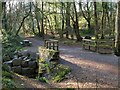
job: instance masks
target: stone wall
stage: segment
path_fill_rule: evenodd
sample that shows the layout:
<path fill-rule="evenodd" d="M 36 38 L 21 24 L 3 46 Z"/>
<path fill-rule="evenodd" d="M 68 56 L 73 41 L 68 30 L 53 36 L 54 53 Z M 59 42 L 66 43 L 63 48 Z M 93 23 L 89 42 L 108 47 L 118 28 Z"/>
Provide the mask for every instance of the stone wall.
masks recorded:
<path fill-rule="evenodd" d="M 57 61 L 58 63 L 59 57 L 59 52 L 55 50 L 44 48 L 46 47 L 39 47 L 39 57 L 38 61 L 39 59 L 38 64 L 39 62 L 38 67 L 39 67 L 38 71 L 38 75 L 46 71 L 47 70 L 45 64 L 49 64 L 47 65 L 52 66 L 55 64 L 51 64 L 52 61 L 52 63 Z M 51 68 L 51 67 L 50 66 L 50 68 Z"/>
<path fill-rule="evenodd" d="M 39 59 L 46 60 L 44 61 L 49 62 L 53 60 L 59 60 L 59 52 L 55 50 L 44 48 L 46 47 L 39 47 Z"/>
<path fill-rule="evenodd" d="M 18 55 L 17 53 L 14 58 L 12 60 L 4 62 L 3 64 L 5 64 L 9 66 L 13 72 L 24 75 L 31 77 L 37 74 L 38 70 L 37 55 L 36 56 L 37 57 L 32 57 L 33 53 L 29 52 L 26 52 L 26 54 L 24 53 L 20 53 L 20 51 Z M 35 55 L 35 53 L 33 54 Z"/>

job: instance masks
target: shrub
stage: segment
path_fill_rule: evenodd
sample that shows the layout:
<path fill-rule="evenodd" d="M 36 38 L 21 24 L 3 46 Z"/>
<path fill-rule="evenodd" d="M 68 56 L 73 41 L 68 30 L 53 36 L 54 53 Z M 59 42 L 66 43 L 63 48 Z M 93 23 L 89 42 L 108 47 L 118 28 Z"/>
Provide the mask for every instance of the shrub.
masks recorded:
<path fill-rule="evenodd" d="M 114 49 L 114 53 L 116 56 L 120 56 L 120 51 L 119 53 L 115 47 Z"/>
<path fill-rule="evenodd" d="M 5 71 L 10 72 L 10 67 L 8 65 L 4 64 L 3 66 L 2 64 L 2 70 Z"/>
<path fill-rule="evenodd" d="M 93 35 L 94 34 L 94 30 L 84 29 L 85 30 L 81 30 L 81 35 Z"/>
<path fill-rule="evenodd" d="M 12 89 L 10 90 L 14 90 L 11 88 L 16 88 L 16 86 L 13 80 L 6 78 L 2 78 L 2 85 L 4 89 L 8 90 Z"/>
<path fill-rule="evenodd" d="M 8 78 L 12 79 L 13 77 L 11 73 L 6 71 L 2 71 L 2 77 L 4 78 Z"/>
<path fill-rule="evenodd" d="M 64 78 L 65 80 L 65 75 L 69 73 L 71 70 L 68 66 L 65 66 L 61 64 L 60 64 L 55 68 L 57 68 L 56 73 L 53 77 L 52 80 L 53 78 L 53 82 L 59 82 L 63 80 Z"/>
<path fill-rule="evenodd" d="M 4 35 L 2 42 L 3 47 L 2 51 L 2 55 L 4 56 L 7 55 L 11 57 L 9 58 L 12 58 L 14 54 L 14 52 L 21 49 L 23 47 L 20 45 L 21 37 L 12 35 L 8 35 L 5 37 Z"/>
<path fill-rule="evenodd" d="M 37 81 L 38 80 L 42 82 L 48 83 L 50 82 L 46 79 L 48 78 L 42 77 L 37 77 Z"/>

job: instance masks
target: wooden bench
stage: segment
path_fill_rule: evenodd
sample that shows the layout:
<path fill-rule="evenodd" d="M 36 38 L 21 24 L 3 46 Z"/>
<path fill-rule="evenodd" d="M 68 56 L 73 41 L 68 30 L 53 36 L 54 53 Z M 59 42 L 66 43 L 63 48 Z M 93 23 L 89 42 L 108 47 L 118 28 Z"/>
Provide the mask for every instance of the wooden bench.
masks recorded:
<path fill-rule="evenodd" d="M 97 42 L 97 49 L 98 53 L 106 54 L 110 54 L 113 53 L 114 41 L 110 40 L 100 40 L 98 41 Z"/>
<path fill-rule="evenodd" d="M 58 40 L 50 39 L 49 40 L 45 40 L 44 43 L 44 47 L 46 47 L 46 48 L 54 50 L 59 51 L 59 45 Z"/>
<path fill-rule="evenodd" d="M 97 40 L 83 39 L 83 48 L 87 50 L 93 51 L 104 54 L 108 54 L 113 53 L 114 41 L 110 40 L 99 40 L 95 41 Z"/>
<path fill-rule="evenodd" d="M 97 42 L 94 40 L 87 39 L 83 39 L 83 48 L 87 50 L 96 51 L 97 49 Z"/>

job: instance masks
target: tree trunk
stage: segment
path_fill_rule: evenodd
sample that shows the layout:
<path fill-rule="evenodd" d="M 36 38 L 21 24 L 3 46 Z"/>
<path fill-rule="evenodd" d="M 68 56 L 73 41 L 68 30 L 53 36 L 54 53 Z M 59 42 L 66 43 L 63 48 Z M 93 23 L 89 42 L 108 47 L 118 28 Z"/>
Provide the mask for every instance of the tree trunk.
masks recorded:
<path fill-rule="evenodd" d="M 82 14 L 86 21 L 87 21 L 88 25 L 88 29 L 91 30 L 91 21 L 90 10 L 88 9 L 91 7 L 88 7 L 88 3 L 89 5 L 88 1 L 86 5 L 87 7 L 87 12 L 86 10 L 87 15 L 85 15 L 85 9 L 84 11 L 81 3 L 82 2 L 79 2 L 79 6 Z"/>
<path fill-rule="evenodd" d="M 34 35 L 36 35 L 34 27 L 34 18 L 32 16 L 32 28 Z"/>
<path fill-rule="evenodd" d="M 34 19 L 32 13 L 32 2 L 30 2 L 30 13 L 32 24 L 32 30 L 34 35 L 36 35 L 34 27 Z"/>
<path fill-rule="evenodd" d="M 70 27 L 70 7 L 71 3 L 69 2 L 67 2 L 66 15 L 66 38 L 70 38 L 69 37 L 68 31 Z"/>
<path fill-rule="evenodd" d="M 35 17 L 37 22 L 38 34 L 40 36 L 41 36 L 40 25 L 40 24 L 37 11 L 38 8 L 37 1 L 35 6 L 34 4 L 35 10 Z"/>
<path fill-rule="evenodd" d="M 17 36 L 23 24 L 25 19 L 30 15 L 28 14 L 24 17 L 23 18 L 19 27 L 16 33 L 16 37 Z"/>
<path fill-rule="evenodd" d="M 88 26 L 88 30 L 91 30 L 91 19 L 90 14 L 89 5 L 88 7 L 89 2 L 87 2 L 87 13 L 88 19 L 87 17 Z"/>
<path fill-rule="evenodd" d="M 115 52 L 116 55 L 120 56 L 120 0 L 117 4 L 117 8 L 116 19 L 115 26 L 116 24 L 115 29 L 115 35 L 116 33 L 115 37 L 116 35 L 115 40 L 115 46 L 116 52 L 115 50 L 116 54 Z"/>
<path fill-rule="evenodd" d="M 101 35 L 101 39 L 104 39 L 104 30 L 105 22 L 104 24 L 105 20 L 105 13 L 104 2 L 102 2 L 102 10 L 103 8 L 102 15 L 102 24 L 101 28 L 102 26 L 101 31 L 102 29 Z"/>
<path fill-rule="evenodd" d="M 2 25 L 5 30 L 6 32 L 7 30 L 7 22 L 6 9 L 6 2 L 2 2 L 2 4 L 3 16 Z"/>
<path fill-rule="evenodd" d="M 96 2 L 94 2 L 94 12 L 95 24 L 95 36 L 97 40 L 98 38 L 98 22 L 97 13 L 97 9 Z"/>
<path fill-rule="evenodd" d="M 56 15 L 54 15 L 54 19 L 55 23 L 54 26 L 56 32 L 57 29 L 57 20 Z"/>
<path fill-rule="evenodd" d="M 77 39 L 77 41 L 81 41 L 82 39 L 80 35 L 79 29 L 78 18 L 77 12 L 75 4 L 75 2 L 72 4 L 74 5 L 75 13 L 75 19 L 76 19 L 74 23 L 75 34 Z"/>
<path fill-rule="evenodd" d="M 37 16 L 36 17 L 37 23 L 38 33 L 39 31 L 39 36 L 41 36 L 41 33 L 39 23 Z"/>
<path fill-rule="evenodd" d="M 64 14 L 63 7 L 64 3 L 62 2 L 61 1 L 62 5 L 61 11 L 62 15 L 62 30 L 60 34 L 60 38 L 63 38 L 63 34 L 64 26 Z"/>
<path fill-rule="evenodd" d="M 44 17 L 43 10 L 44 3 L 42 1 L 42 17 L 41 28 L 41 32 L 43 39 L 44 37 L 44 23 L 43 25 L 44 21 Z"/>

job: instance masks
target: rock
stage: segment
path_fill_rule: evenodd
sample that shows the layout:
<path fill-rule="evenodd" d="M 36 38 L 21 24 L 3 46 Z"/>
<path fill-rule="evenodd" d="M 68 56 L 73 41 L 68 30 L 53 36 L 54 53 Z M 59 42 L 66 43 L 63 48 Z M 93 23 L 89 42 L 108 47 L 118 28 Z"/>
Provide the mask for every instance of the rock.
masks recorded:
<path fill-rule="evenodd" d="M 18 56 L 16 55 L 14 55 L 13 58 L 18 58 Z"/>
<path fill-rule="evenodd" d="M 9 61 L 2 63 L 11 67 L 13 66 L 13 61 L 12 60 L 10 61 Z"/>
<path fill-rule="evenodd" d="M 36 61 L 38 59 L 31 58 L 31 61 Z"/>
<path fill-rule="evenodd" d="M 37 54 L 33 52 L 30 53 L 31 59 L 36 60 L 37 58 Z"/>
<path fill-rule="evenodd" d="M 20 51 L 16 51 L 15 50 L 14 55 L 18 55 L 16 56 L 19 57 L 23 56 L 21 52 Z"/>
<path fill-rule="evenodd" d="M 26 59 L 25 61 L 29 61 L 28 62 L 33 60 L 29 59 Z"/>
<path fill-rule="evenodd" d="M 25 75 L 30 75 L 35 73 L 35 70 L 32 68 L 22 68 L 22 74 Z"/>
<path fill-rule="evenodd" d="M 29 58 L 24 56 L 23 59 L 24 60 L 30 59 Z"/>
<path fill-rule="evenodd" d="M 22 73 L 22 69 L 21 66 L 14 66 L 13 68 L 12 66 L 12 71 L 20 74 Z"/>
<path fill-rule="evenodd" d="M 17 56 L 18 54 L 18 57 L 22 57 L 23 56 L 21 52 L 18 52 Z"/>
<path fill-rule="evenodd" d="M 31 51 L 26 50 L 22 50 L 24 51 L 21 51 L 22 55 L 27 56 L 25 57 L 30 57 L 30 55 Z"/>
<path fill-rule="evenodd" d="M 13 66 L 21 66 L 22 60 L 23 59 L 16 58 L 14 59 L 13 60 Z"/>
<path fill-rule="evenodd" d="M 37 62 L 35 61 L 30 61 L 28 62 L 29 68 L 31 68 L 36 69 L 37 67 Z"/>
<path fill-rule="evenodd" d="M 24 61 L 23 59 L 21 66 L 24 68 L 28 67 L 28 61 Z"/>
<path fill-rule="evenodd" d="M 4 55 L 3 58 L 3 62 L 10 61 L 11 60 L 9 55 Z"/>
<path fill-rule="evenodd" d="M 27 58 L 28 57 L 22 56 L 21 55 L 21 59 L 23 59 L 23 60 Z"/>

